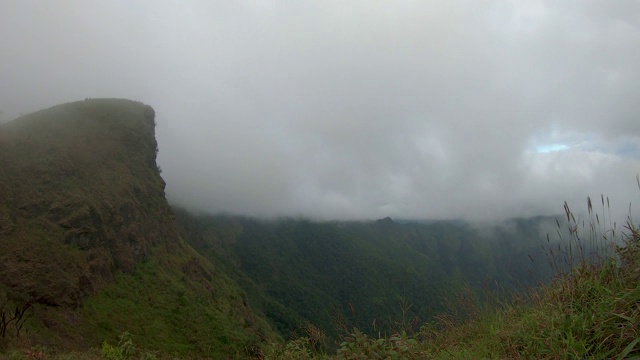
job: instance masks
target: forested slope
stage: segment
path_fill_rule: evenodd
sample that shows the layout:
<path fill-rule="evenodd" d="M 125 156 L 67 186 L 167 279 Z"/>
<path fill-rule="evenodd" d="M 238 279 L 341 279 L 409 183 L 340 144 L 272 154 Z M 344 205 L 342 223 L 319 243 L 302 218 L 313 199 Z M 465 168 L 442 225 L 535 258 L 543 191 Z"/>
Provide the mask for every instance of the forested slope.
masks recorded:
<path fill-rule="evenodd" d="M 474 226 L 460 222 L 395 222 L 390 218 L 368 222 L 315 222 L 297 219 L 289 219 L 267 222 L 238 217 L 223 216 L 191 215 L 187 211 L 176 209 L 177 221 L 186 241 L 204 256 L 222 263 L 248 294 L 253 307 L 264 314 L 279 331 L 286 336 L 304 331 L 305 324 L 313 324 L 333 338 L 354 326 L 368 333 L 390 332 L 401 322 L 410 322 L 417 326 L 439 314 L 450 310 L 448 305 L 452 297 L 467 287 L 478 292 L 501 292 L 505 294 L 549 278 L 551 272 L 541 248 L 544 238 L 543 229 L 552 218 L 517 219 L 498 225 Z"/>

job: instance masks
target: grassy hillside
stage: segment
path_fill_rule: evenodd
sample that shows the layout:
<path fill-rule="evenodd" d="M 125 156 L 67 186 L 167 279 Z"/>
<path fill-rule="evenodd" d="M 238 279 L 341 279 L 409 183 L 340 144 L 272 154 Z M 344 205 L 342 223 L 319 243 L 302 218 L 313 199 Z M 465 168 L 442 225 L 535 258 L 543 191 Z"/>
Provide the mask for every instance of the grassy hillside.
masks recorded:
<path fill-rule="evenodd" d="M 0 126 L 0 271 L 0 304 L 2 312 L 13 316 L 15 310 L 25 310 L 20 329 L 15 321 L 4 326 L 2 347 L 43 345 L 60 349 L 83 349 L 100 344 L 127 330 L 136 335 L 139 345 L 164 352 L 194 356 L 243 355 L 256 351 L 263 339 L 273 337 L 269 326 L 252 312 L 243 291 L 216 266 L 203 258 L 178 237 L 172 213 L 164 196 L 164 184 L 155 161 L 157 149 L 153 108 L 129 100 L 93 99 L 58 106 L 25 116 Z"/>
<path fill-rule="evenodd" d="M 175 209 L 177 220 L 185 239 L 204 256 L 218 263 L 224 264 L 225 268 L 247 293 L 253 308 L 262 312 L 285 337 L 306 332 L 310 323 L 330 339 L 336 339 L 347 330 L 357 327 L 368 334 L 390 333 L 399 328 L 410 326 L 416 328 L 437 315 L 451 310 L 449 304 L 452 297 L 469 287 L 473 292 L 480 293 L 516 291 L 550 277 L 551 272 L 540 246 L 544 237 L 539 227 L 550 220 L 546 218 L 512 220 L 508 225 L 477 227 L 462 223 L 438 222 L 426 224 L 412 223 L 398 223 L 388 219 L 371 222 L 331 222 L 317 223 L 305 220 L 286 220 L 266 222 L 237 217 L 194 216 L 182 210 Z"/>

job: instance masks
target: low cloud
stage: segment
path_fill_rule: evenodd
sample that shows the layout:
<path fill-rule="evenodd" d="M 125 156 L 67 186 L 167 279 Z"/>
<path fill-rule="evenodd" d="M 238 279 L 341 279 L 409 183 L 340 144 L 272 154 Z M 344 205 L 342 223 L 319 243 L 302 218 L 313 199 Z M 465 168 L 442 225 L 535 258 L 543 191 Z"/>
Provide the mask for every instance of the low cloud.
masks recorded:
<path fill-rule="evenodd" d="M 9 0 L 0 11 L 2 66 L 0 70 L 0 109 L 12 115 L 87 97 L 125 97 L 147 102 L 157 110 L 159 157 L 170 201 L 196 209 L 265 217 L 304 216 L 322 219 L 405 218 L 459 218 L 479 220 L 561 213 L 564 200 L 581 209 L 588 196 L 608 195 L 622 217 L 639 194 L 634 178 L 640 170 L 640 20 L 640 3 L 634 1 L 561 3 L 550 1 L 480 3 L 475 1 L 425 2 L 324 1 L 314 4 L 284 1 L 245 3 L 183 1 L 179 3 L 70 1 L 60 4 Z M 538 152 L 543 146 L 555 146 L 556 151 Z"/>

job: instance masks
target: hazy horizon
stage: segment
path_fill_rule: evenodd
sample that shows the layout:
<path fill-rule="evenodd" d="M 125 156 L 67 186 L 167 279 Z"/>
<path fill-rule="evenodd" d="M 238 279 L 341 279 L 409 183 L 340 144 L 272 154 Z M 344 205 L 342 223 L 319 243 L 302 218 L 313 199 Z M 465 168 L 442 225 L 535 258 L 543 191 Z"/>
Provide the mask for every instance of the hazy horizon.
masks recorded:
<path fill-rule="evenodd" d="M 0 121 L 58 104 L 92 97 L 117 97 L 141 101 L 156 108 L 159 157 L 169 201 L 195 210 L 261 217 L 304 217 L 323 220 L 396 219 L 457 219 L 490 221 L 518 217 L 561 214 L 564 200 L 577 212 L 586 211 L 587 195 L 600 210 L 600 194 L 610 197 L 612 216 L 621 219 L 640 213 L 634 204 L 640 195 L 636 182 L 640 165 L 640 1 L 521 2 L 427 1 L 327 1 L 312 3 L 287 1 L 233 2 L 188 0 L 180 2 L 71 0 L 63 3 L 31 0 L 9 0 L 0 5 L 0 111 Z"/>

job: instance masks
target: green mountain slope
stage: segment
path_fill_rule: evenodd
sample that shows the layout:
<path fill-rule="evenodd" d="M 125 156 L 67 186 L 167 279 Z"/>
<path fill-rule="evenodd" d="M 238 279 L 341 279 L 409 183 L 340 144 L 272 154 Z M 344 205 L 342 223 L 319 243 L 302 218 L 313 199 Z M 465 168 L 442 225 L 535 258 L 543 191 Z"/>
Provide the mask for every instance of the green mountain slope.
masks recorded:
<path fill-rule="evenodd" d="M 164 184 L 155 161 L 157 149 L 153 108 L 137 102 L 111 99 L 93 99 L 58 106 L 25 116 L 0 126 L 0 299 L 6 299 L 5 311 L 12 311 L 13 307 L 26 306 L 32 317 L 24 324 L 19 340 L 10 326 L 3 342 L 42 343 L 61 348 L 86 348 L 114 338 L 121 332 L 127 330 L 140 337 L 135 341 L 141 346 L 172 353 L 205 356 L 244 354 L 254 351 L 263 339 L 272 337 L 270 327 L 252 312 L 244 292 L 222 271 L 197 253 L 178 236 L 173 216 L 164 196 Z"/>
<path fill-rule="evenodd" d="M 540 246 L 542 240 L 540 227 L 548 218 L 521 219 L 510 221 L 509 227 L 493 226 L 482 230 L 463 223 L 437 222 L 428 224 L 400 223 L 387 219 L 371 222 L 331 222 L 319 223 L 294 219 L 266 222 L 237 217 L 192 215 L 183 210 L 175 209 L 178 224 L 185 239 L 204 256 L 225 266 L 226 270 L 248 294 L 253 308 L 262 312 L 283 335 L 304 334 L 306 324 L 312 323 L 334 339 L 354 326 L 370 334 L 389 333 L 401 326 L 418 326 L 439 314 L 450 311 L 450 300 L 468 285 L 476 292 L 509 291 L 522 290 L 525 285 L 548 279 L 551 273 Z"/>

